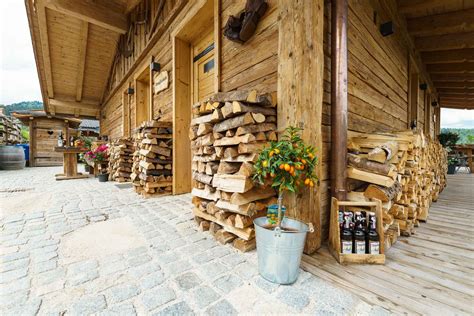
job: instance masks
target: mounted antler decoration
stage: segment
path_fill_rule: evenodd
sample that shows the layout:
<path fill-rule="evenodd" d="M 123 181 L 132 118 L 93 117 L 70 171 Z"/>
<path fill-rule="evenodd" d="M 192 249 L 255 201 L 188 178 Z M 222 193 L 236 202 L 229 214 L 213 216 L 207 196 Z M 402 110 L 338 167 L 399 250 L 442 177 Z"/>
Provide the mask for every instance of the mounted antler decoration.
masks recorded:
<path fill-rule="evenodd" d="M 224 34 L 229 40 L 234 41 L 239 43 L 243 43 L 247 41 L 254 33 L 257 27 L 259 20 L 265 13 L 269 5 L 263 0 L 247 0 L 245 10 L 239 13 L 238 17 L 230 16 L 227 22 L 224 30 Z"/>

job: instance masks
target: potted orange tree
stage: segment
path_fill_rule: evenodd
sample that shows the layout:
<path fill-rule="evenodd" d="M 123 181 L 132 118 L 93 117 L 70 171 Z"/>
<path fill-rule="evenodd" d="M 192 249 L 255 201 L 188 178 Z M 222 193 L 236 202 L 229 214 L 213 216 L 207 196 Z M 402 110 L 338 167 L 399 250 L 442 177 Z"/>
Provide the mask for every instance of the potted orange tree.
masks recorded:
<path fill-rule="evenodd" d="M 284 194 L 296 194 L 303 186 L 314 187 L 317 180 L 314 170 L 318 161 L 313 147 L 305 144 L 301 137 L 301 129 L 294 127 L 288 127 L 279 141 L 273 142 L 259 153 L 258 159 L 254 166 L 254 181 L 262 185 L 269 184 L 278 191 L 278 205 L 272 205 L 268 207 L 267 217 L 261 217 L 254 220 L 255 225 L 259 267 L 259 273 L 266 279 L 272 282 L 282 284 L 290 284 L 296 281 L 307 232 L 309 228 L 307 224 L 284 216 L 285 208 L 282 204 Z M 276 217 L 271 211 L 276 208 Z"/>

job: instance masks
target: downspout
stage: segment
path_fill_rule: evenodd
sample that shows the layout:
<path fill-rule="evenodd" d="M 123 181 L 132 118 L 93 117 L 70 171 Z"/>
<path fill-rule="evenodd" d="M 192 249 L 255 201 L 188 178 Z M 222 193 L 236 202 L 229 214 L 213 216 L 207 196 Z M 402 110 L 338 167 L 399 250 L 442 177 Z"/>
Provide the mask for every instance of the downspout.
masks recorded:
<path fill-rule="evenodd" d="M 348 5 L 347 0 L 333 0 L 331 10 L 331 142 L 331 180 L 331 195 L 339 200 L 346 200 L 346 186 L 347 174 L 346 170 L 347 148 L 347 121 L 348 123 L 347 86 L 348 82 L 347 77 L 347 23 Z"/>

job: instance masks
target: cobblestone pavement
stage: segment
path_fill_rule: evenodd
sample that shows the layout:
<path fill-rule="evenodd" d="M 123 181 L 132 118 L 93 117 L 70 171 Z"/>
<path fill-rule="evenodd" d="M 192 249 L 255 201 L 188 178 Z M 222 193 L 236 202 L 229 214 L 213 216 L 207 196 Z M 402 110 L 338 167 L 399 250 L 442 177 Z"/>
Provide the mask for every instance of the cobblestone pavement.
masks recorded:
<path fill-rule="evenodd" d="M 33 196 L 50 196 L 47 204 L 39 209 L 30 206 L 27 212 L 7 210 L 1 204 L 0 238 L 1 242 L 0 263 L 0 315 L 83 315 L 87 314 L 108 315 L 187 315 L 195 314 L 218 315 L 249 314 L 385 314 L 383 310 L 369 305 L 345 291 L 302 271 L 297 282 L 291 286 L 280 286 L 267 282 L 258 275 L 255 251 L 243 254 L 228 246 L 221 246 L 206 232 L 197 231 L 191 211 L 190 195 L 142 199 L 129 188 L 119 188 L 113 182 L 99 183 L 95 178 L 55 182 L 53 174 L 61 172 L 61 167 L 31 168 L 19 171 L 0 171 L 0 199 L 25 203 Z M 144 237 L 145 245 L 110 255 L 89 257 L 74 262 L 66 261 L 61 252 L 61 245 L 67 236 L 84 227 L 119 218 L 129 221 Z"/>

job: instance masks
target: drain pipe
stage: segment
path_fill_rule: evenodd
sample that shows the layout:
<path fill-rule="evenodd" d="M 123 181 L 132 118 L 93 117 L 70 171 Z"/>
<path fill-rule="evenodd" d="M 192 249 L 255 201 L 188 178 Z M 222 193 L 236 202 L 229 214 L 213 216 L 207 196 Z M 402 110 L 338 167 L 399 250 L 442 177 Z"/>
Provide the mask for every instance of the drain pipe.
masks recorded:
<path fill-rule="evenodd" d="M 346 170 L 347 148 L 347 130 L 348 114 L 347 87 L 348 83 L 347 78 L 347 24 L 348 4 L 347 0 L 332 0 L 331 13 L 331 143 L 331 158 L 332 163 L 331 168 L 331 195 L 339 200 L 346 200 L 346 186 L 347 174 Z"/>

